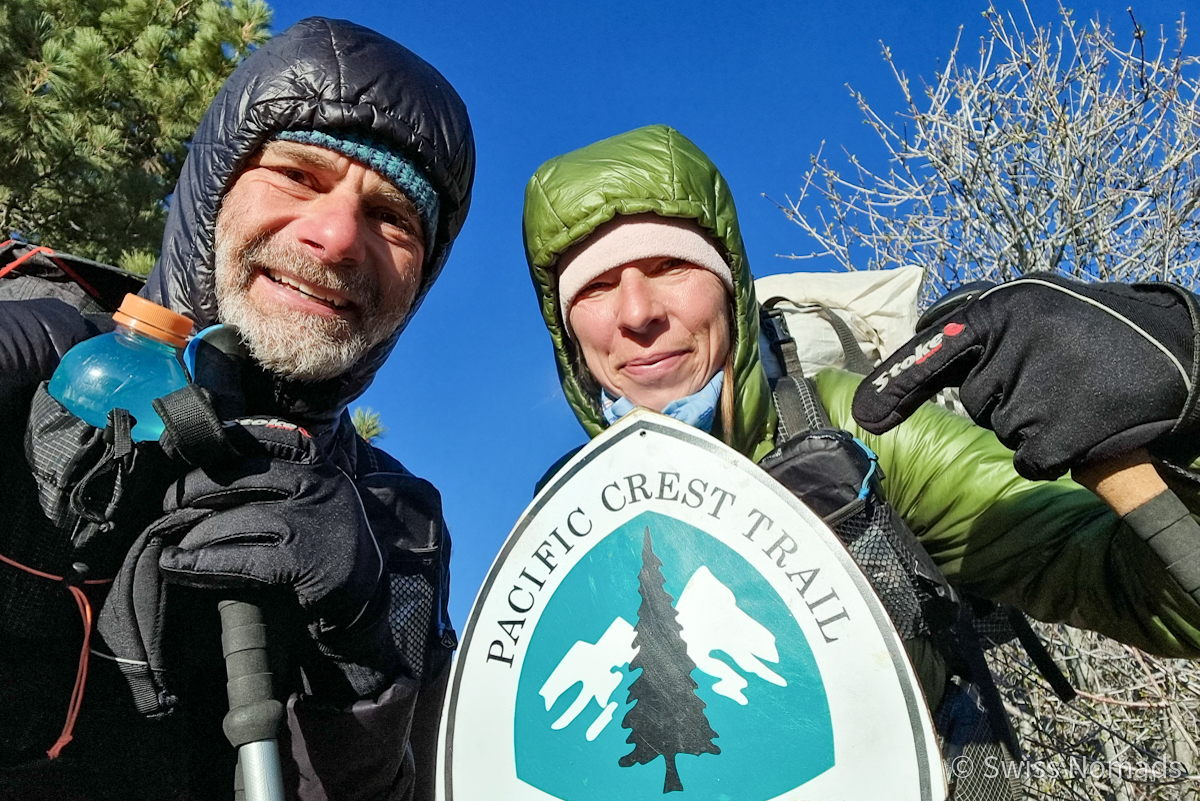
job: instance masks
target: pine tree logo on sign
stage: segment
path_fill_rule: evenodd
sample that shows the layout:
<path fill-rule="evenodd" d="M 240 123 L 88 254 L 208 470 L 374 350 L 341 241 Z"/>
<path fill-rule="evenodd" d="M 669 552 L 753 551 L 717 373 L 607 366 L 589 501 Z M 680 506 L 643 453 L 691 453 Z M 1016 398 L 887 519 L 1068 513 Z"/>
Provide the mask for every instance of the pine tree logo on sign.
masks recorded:
<path fill-rule="evenodd" d="M 704 711 L 706 705 L 696 694 L 697 684 L 690 676 L 696 665 L 689 656 L 671 598 L 663 589 L 664 580 L 659 569 L 662 564 L 654 554 L 649 527 L 646 527 L 638 589 L 642 599 L 635 628 L 635 654 L 629 663 L 630 669 L 642 672 L 629 688 L 628 698 L 633 704 L 622 720 L 622 727 L 631 730 L 627 742 L 635 746 L 634 750 L 620 759 L 618 764 L 623 767 L 649 763 L 662 756 L 667 764 L 663 793 L 683 790 L 675 762 L 677 754 L 720 754 L 721 750 L 713 741 L 719 736 L 711 727 Z"/>
<path fill-rule="evenodd" d="M 770 801 L 774 799 L 943 799 L 944 782 L 932 728 L 899 639 L 841 544 L 789 494 L 740 456 L 699 432 L 652 413 L 635 413 L 581 451 L 541 493 L 511 534 L 477 600 L 456 657 L 439 754 L 439 797 L 450 801 L 663 799 Z"/>
<path fill-rule="evenodd" d="M 557 798 L 579 801 L 613 798 L 653 799 L 674 791 L 682 798 L 719 798 L 728 793 L 735 776 L 741 797 L 769 799 L 812 778 L 834 764 L 833 733 L 824 691 L 809 645 L 784 604 L 741 556 L 696 528 L 656 512 L 641 513 L 611 533 L 578 564 L 550 600 L 529 643 L 516 700 L 517 776 Z M 778 727 L 781 714 L 792 736 L 763 742 L 762 731 Z M 563 763 L 566 755 L 588 780 L 584 785 Z"/>

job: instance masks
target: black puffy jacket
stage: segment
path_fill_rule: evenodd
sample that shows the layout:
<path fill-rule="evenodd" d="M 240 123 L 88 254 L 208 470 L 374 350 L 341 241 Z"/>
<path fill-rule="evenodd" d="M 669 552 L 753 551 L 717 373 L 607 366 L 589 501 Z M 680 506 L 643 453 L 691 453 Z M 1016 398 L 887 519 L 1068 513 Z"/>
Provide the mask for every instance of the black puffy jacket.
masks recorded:
<path fill-rule="evenodd" d="M 279 129 L 350 129 L 390 143 L 419 165 L 439 193 L 441 217 L 414 310 L 442 268 L 467 213 L 474 170 L 474 144 L 465 106 L 446 80 L 426 62 L 389 39 L 350 22 L 313 18 L 302 21 L 263 46 L 234 72 L 211 106 L 197 132 L 172 201 L 161 257 L 142 294 L 195 320 L 199 329 L 217 321 L 212 259 L 214 226 L 222 197 L 246 160 Z M 182 708 L 158 721 L 137 715 L 117 665 L 93 656 L 74 740 L 54 760 L 44 752 L 59 734 L 74 679 L 83 629 L 66 587 L 0 566 L 0 799 L 202 799 L 231 797 L 234 754 L 219 730 L 225 707 L 223 672 L 211 596 L 187 591 L 174 594 L 168 611 L 167 650 L 181 667 Z M 368 387 L 400 335 L 400 329 L 341 378 L 313 385 L 279 379 L 253 405 L 307 424 L 337 463 L 375 496 L 401 501 L 368 509 L 381 544 L 391 556 L 394 631 L 428 635 L 424 656 L 379 697 L 332 705 L 307 683 L 321 669 L 311 645 L 286 635 L 274 670 L 288 698 L 289 727 L 280 740 L 289 795 L 305 799 L 431 798 L 437 728 L 454 635 L 446 612 L 449 542 L 443 531 L 414 532 L 407 528 L 405 498 L 438 514 L 436 492 L 353 434 L 344 408 Z M 0 556 L 16 553 L 57 575 L 69 573 L 70 547 L 42 513 L 23 447 L 31 397 L 71 345 L 97 333 L 97 326 L 61 300 L 0 301 L 0 414 L 11 423 L 0 427 Z"/>
<path fill-rule="evenodd" d="M 213 273 L 213 235 L 221 199 L 246 160 L 277 131 L 287 129 L 354 130 L 396 145 L 427 175 L 441 198 L 436 238 L 410 318 L 442 268 L 468 211 L 474 172 L 474 143 L 465 106 L 444 77 L 413 53 L 385 37 L 351 23 L 314 18 L 304 20 L 266 44 L 235 71 L 212 104 L 196 132 L 172 202 L 159 261 L 141 295 L 191 317 L 202 328 L 217 321 Z M 326 385 L 285 386 L 281 392 L 294 413 L 311 418 L 336 419 L 344 405 L 365 392 L 403 330 L 403 325 L 347 374 Z"/>

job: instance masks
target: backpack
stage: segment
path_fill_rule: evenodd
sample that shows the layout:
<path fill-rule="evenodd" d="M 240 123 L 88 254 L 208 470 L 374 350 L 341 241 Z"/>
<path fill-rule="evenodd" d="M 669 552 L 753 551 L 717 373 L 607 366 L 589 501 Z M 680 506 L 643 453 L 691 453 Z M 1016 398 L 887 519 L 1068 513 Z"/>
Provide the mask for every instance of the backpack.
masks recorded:
<path fill-rule="evenodd" d="M 872 585 L 903 641 L 926 637 L 945 661 L 950 678 L 934 718 L 946 763 L 965 755 L 975 766 L 1022 760 L 1022 751 L 984 656 L 984 648 L 1018 637 L 1061 698 L 1068 701 L 1075 695 L 1021 612 L 983 599 L 965 597 L 951 587 L 937 566 L 881 492 L 882 473 L 876 455 L 852 433 L 833 427 L 810 379 L 806 378 L 778 298 L 771 298 L 762 306 L 762 330 L 775 357 L 779 360 L 781 376 L 771 384 L 779 416 L 778 447 L 759 462 L 762 468 L 821 516 L 847 548 Z M 989 801 L 1023 797 L 1014 770 L 976 771 L 962 777 L 949 770 L 954 801 Z M 845 351 L 844 366 L 853 371 L 867 373 L 872 365 L 844 318 L 826 309 L 817 312 L 835 332 Z"/>
<path fill-rule="evenodd" d="M 133 451 L 127 425 L 98 430 L 71 416 L 46 392 L 44 384 L 26 398 L 13 395 L 14 411 L 33 425 L 8 428 L 3 439 L 6 516 L 0 532 L 0 634 L 6 652 L 0 660 L 0 685 L 5 686 L 8 713 L 0 727 L 0 755 L 20 762 L 39 742 L 43 748 L 60 728 L 64 734 L 51 750 L 55 754 L 65 745 L 80 705 L 89 649 L 87 622 L 107 590 L 108 579 L 119 563 L 120 532 L 149 523 L 165 489 L 158 459 Z M 79 312 L 88 332 L 112 330 L 111 313 L 127 293 L 139 291 L 143 279 L 112 267 L 14 240 L 0 243 L 0 301 L 61 301 Z"/>
<path fill-rule="evenodd" d="M 16 240 L 10 239 L 0 243 L 0 300 L 21 300 L 39 298 L 57 298 L 76 308 L 86 317 L 95 316 L 104 321 L 116 310 L 127 292 L 136 294 L 145 283 L 145 278 L 109 265 Z"/>
<path fill-rule="evenodd" d="M 796 273 L 765 276 L 754 280 L 758 298 L 779 298 L 775 306 L 781 311 L 796 345 L 797 357 L 805 374 L 812 375 L 823 368 L 834 367 L 861 372 L 880 362 L 911 338 L 918 323 L 918 303 L 924 272 L 921 267 L 910 266 L 887 270 L 834 273 Z"/>
<path fill-rule="evenodd" d="M 140 495 L 145 489 L 141 482 L 128 480 L 134 456 L 128 436 L 105 439 L 104 433 L 74 418 L 47 394 L 43 385 L 28 402 L 37 430 L 27 430 L 24 442 L 27 469 L 37 481 L 36 492 L 14 490 L 15 497 L 37 497 L 39 509 L 19 503 L 8 526 L 0 530 L 0 555 L 40 571 L 63 575 L 71 568 L 70 540 L 51 534 L 59 529 L 72 532 L 78 543 L 106 539 L 116 512 L 115 499 L 129 489 Z M 74 307 L 100 333 L 113 330 L 111 315 L 127 293 L 136 293 L 145 282 L 142 278 L 110 266 L 11 239 L 0 244 L 0 301 L 55 299 Z M 0 633 L 14 626 L 16 634 L 33 636 L 57 623 L 50 609 L 58 605 L 63 587 L 25 571 L 5 569 L 0 574 Z M 138 472 L 152 478 L 156 469 Z"/>

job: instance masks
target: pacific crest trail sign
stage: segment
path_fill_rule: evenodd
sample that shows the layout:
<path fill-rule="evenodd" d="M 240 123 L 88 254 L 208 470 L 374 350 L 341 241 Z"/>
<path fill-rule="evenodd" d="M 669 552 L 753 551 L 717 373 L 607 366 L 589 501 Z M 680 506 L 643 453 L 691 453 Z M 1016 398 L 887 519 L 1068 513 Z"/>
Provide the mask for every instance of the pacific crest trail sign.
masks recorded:
<path fill-rule="evenodd" d="M 945 778 L 929 714 L 903 646 L 878 600 L 843 546 L 816 516 L 748 460 L 705 434 L 661 415 L 637 410 L 579 452 L 536 497 L 506 541 L 474 605 L 454 665 L 439 751 L 438 797 L 444 801 L 637 801 L 664 798 L 712 801 L 827 800 L 939 801 L 945 797 Z"/>

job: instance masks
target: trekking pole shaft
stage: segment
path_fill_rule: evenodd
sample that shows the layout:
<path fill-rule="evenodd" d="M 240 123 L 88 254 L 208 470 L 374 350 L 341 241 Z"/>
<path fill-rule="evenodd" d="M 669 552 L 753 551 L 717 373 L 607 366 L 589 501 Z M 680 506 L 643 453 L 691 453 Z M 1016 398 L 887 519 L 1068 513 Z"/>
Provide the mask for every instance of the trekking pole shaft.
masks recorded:
<path fill-rule="evenodd" d="M 283 705 L 274 698 L 267 653 L 266 629 L 260 607 L 243 601 L 227 600 L 218 604 L 222 625 L 222 644 L 226 665 L 229 711 L 223 720 L 223 729 L 231 744 L 238 749 L 242 780 L 246 801 L 280 801 L 284 799 L 277 735 L 284 718 Z"/>
<path fill-rule="evenodd" d="M 245 801 L 280 801 L 284 800 L 279 754 L 277 741 L 273 739 L 245 744 L 239 748 L 239 762 L 241 766 Z"/>

